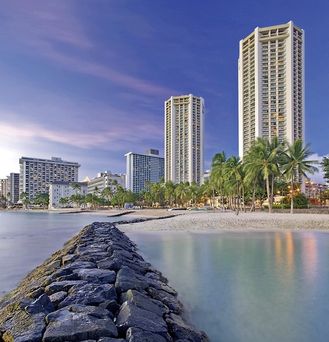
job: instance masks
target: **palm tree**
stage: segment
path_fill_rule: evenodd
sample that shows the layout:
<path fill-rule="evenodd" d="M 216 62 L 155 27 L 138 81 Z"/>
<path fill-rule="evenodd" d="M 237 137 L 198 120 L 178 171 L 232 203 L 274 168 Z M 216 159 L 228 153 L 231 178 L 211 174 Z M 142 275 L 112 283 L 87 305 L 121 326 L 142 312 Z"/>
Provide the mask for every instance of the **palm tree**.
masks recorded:
<path fill-rule="evenodd" d="M 323 168 L 324 173 L 324 177 L 327 181 L 329 184 L 329 157 L 324 157 L 321 164 Z"/>
<path fill-rule="evenodd" d="M 212 162 L 210 181 L 213 186 L 212 196 L 214 201 L 216 189 L 221 198 L 222 207 L 224 207 L 224 179 L 225 181 L 224 173 L 226 158 L 225 152 L 224 151 L 220 153 L 218 153 L 213 157 Z"/>
<path fill-rule="evenodd" d="M 302 176 L 307 177 L 307 174 L 312 174 L 318 170 L 314 165 L 318 163 L 316 160 L 308 160 L 308 158 L 312 153 L 310 149 L 309 145 L 303 146 L 303 141 L 299 139 L 295 141 L 295 142 L 288 146 L 284 153 L 282 164 L 283 174 L 287 176 L 290 180 L 291 186 L 291 208 L 290 212 L 293 213 L 294 205 L 293 200 L 294 184 L 295 180 Z"/>
<path fill-rule="evenodd" d="M 238 215 L 241 205 L 241 196 L 242 198 L 242 203 L 244 207 L 244 189 L 243 180 L 244 178 L 242 164 L 239 158 L 234 156 L 232 156 L 226 160 L 224 171 L 226 176 L 226 181 L 228 192 L 231 193 L 232 198 L 234 207 Z"/>
<path fill-rule="evenodd" d="M 267 197 L 269 208 L 270 214 L 272 211 L 274 180 L 276 176 L 280 175 L 279 162 L 279 158 L 282 152 L 283 144 L 279 142 L 277 138 L 273 138 L 271 142 L 266 139 L 258 138 L 255 142 L 250 149 L 251 156 L 247 163 L 249 166 L 249 172 L 256 174 L 258 169 L 265 182 L 266 186 Z"/>

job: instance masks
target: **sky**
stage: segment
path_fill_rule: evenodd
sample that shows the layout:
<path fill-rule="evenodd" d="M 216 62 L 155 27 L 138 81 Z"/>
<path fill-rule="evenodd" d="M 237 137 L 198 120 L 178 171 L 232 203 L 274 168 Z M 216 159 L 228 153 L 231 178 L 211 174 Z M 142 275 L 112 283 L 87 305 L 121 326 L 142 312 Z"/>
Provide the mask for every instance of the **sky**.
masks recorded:
<path fill-rule="evenodd" d="M 227 155 L 238 155 L 238 88 L 237 67 L 239 40 L 251 33 L 254 28 L 284 23 L 290 20 L 305 30 L 306 116 L 306 139 L 317 159 L 329 153 L 328 129 L 329 125 L 329 54 L 328 23 L 329 1 L 274 1 L 158 0 L 47 0 L 34 1 L 0 0 L 0 178 L 19 170 L 18 159 L 22 156 L 44 158 L 57 157 L 81 163 L 79 178 L 94 177 L 100 171 L 125 172 L 125 152 L 143 153 L 149 148 L 158 148 L 163 155 L 164 101 L 172 95 L 191 94 L 204 97 L 206 107 L 205 124 L 205 167 L 209 168 L 214 153 L 224 150 Z"/>

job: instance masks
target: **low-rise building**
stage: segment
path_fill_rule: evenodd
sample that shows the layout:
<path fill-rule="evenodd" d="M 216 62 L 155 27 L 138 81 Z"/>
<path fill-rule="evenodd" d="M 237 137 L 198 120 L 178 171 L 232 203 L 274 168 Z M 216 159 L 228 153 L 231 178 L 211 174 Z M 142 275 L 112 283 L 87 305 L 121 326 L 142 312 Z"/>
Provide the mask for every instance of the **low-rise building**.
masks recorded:
<path fill-rule="evenodd" d="M 87 188 L 87 183 L 81 182 L 64 182 L 58 181 L 60 182 L 53 182 L 49 184 L 49 208 L 52 209 L 60 208 L 65 206 L 61 201 L 62 198 L 69 198 L 73 195 L 81 194 L 82 195 L 86 195 L 88 187 Z"/>
<path fill-rule="evenodd" d="M 328 185 L 314 182 L 310 180 L 306 180 L 308 181 L 305 181 L 305 195 L 307 198 L 320 199 L 321 195 L 321 193 L 327 190 L 328 190 Z"/>
<path fill-rule="evenodd" d="M 106 172 L 98 173 L 96 177 L 92 179 L 88 182 L 88 193 L 92 193 L 104 191 L 103 190 L 108 187 L 112 188 L 112 190 L 115 190 L 116 186 L 119 185 L 123 187 L 124 189 L 125 185 L 125 174 L 114 174 L 110 172 L 112 171 L 104 171 Z"/>

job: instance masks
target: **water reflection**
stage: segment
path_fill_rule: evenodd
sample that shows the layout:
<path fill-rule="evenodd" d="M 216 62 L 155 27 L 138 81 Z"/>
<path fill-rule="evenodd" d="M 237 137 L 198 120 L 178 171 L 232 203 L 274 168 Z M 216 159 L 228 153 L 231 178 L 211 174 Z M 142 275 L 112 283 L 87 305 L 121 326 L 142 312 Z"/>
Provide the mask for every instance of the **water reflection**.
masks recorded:
<path fill-rule="evenodd" d="M 129 235 L 135 240 L 146 257 L 169 278 L 172 285 L 177 289 L 192 320 L 198 327 L 206 330 L 212 341 L 248 342 L 269 341 L 305 342 L 312 341 L 327 341 L 329 330 L 326 320 L 329 314 L 326 303 L 329 299 L 329 234 L 310 232 L 270 232 L 202 234 L 167 233 L 138 233 Z"/>

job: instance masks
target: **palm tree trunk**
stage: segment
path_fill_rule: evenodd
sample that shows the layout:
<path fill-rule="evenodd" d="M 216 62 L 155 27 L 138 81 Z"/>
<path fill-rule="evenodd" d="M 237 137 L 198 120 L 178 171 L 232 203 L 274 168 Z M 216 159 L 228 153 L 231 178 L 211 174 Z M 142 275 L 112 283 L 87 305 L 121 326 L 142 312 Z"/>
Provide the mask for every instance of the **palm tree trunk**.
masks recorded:
<path fill-rule="evenodd" d="M 293 196 L 293 184 L 294 184 L 293 180 L 293 176 L 292 175 L 291 184 L 291 205 L 290 212 L 292 215 L 294 211 Z"/>
<path fill-rule="evenodd" d="M 272 213 L 272 206 L 271 199 L 270 190 L 270 186 L 269 177 L 266 177 L 266 187 L 268 199 L 269 209 L 269 213 Z"/>
<path fill-rule="evenodd" d="M 256 177 L 253 183 L 253 188 L 252 201 L 252 205 L 250 209 L 250 213 L 251 212 L 255 211 L 255 198 L 256 190 L 257 180 Z"/>

